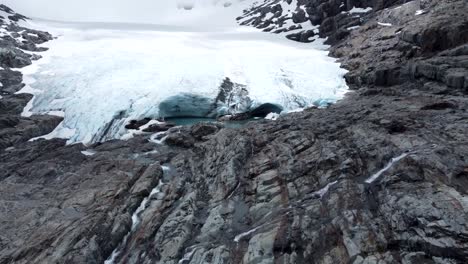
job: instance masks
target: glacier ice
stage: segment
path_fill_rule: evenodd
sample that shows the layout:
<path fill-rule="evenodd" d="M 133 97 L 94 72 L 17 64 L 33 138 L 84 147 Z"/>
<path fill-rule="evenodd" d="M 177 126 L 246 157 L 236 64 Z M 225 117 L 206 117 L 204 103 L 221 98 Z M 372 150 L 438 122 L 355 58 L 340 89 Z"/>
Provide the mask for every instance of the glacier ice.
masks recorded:
<path fill-rule="evenodd" d="M 64 116 L 64 121 L 46 138 L 55 137 L 68 138 L 69 143 L 81 142 L 88 143 L 123 137 L 128 134 L 123 126 L 133 119 L 179 116 L 203 117 L 251 111 L 264 104 L 274 105 L 286 112 L 319 103 L 336 101 L 341 98 L 348 89 L 342 75 L 346 73 L 334 59 L 327 56 L 327 52 L 319 42 L 308 44 L 293 42 L 277 35 L 264 33 L 248 27 L 194 27 L 166 25 L 148 25 L 100 23 L 66 23 L 37 20 L 32 22 L 36 28 L 49 31 L 59 38 L 45 44 L 50 50 L 43 54 L 44 58 L 31 66 L 22 69 L 27 85 L 22 92 L 34 93 L 34 98 L 25 109 L 24 115 L 53 113 L 59 113 Z M 220 96 L 220 88 L 228 79 L 232 86 L 227 94 Z"/>

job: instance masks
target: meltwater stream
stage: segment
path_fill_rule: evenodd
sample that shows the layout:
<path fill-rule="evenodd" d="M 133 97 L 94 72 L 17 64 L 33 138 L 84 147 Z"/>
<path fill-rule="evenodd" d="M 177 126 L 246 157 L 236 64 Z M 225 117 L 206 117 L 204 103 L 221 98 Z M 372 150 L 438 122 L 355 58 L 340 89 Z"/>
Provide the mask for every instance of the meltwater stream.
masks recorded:
<path fill-rule="evenodd" d="M 286 112 L 316 104 L 332 102 L 342 98 L 347 89 L 343 76 L 345 72 L 328 54 L 319 40 L 311 44 L 293 42 L 280 35 L 271 34 L 247 27 L 235 26 L 216 27 L 176 25 L 151 25 L 99 23 L 70 23 L 32 20 L 32 27 L 51 32 L 57 38 L 45 44 L 50 50 L 41 54 L 44 58 L 29 67 L 22 69 L 27 85 L 22 92 L 33 93 L 35 97 L 24 110 L 23 115 L 48 114 L 62 115 L 65 119 L 48 137 L 68 138 L 68 143 L 80 142 L 87 143 L 123 137 L 126 133 L 124 126 L 132 119 L 167 117 L 177 112 L 197 118 L 214 118 L 219 115 L 251 111 L 264 103 L 277 106 Z M 233 87 L 228 90 L 229 98 L 220 103 L 220 87 L 227 83 Z"/>

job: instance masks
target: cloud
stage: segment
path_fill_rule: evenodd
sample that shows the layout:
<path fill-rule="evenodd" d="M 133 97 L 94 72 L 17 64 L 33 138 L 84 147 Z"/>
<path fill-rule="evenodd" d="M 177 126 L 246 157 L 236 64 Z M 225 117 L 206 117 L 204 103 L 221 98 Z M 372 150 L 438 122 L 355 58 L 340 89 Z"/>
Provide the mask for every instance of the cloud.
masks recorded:
<path fill-rule="evenodd" d="M 7 5 L 19 13 L 32 18 L 39 18 L 62 21 L 89 22 L 111 22 L 160 24 L 192 26 L 231 25 L 235 24 L 235 18 L 240 15 L 244 5 L 255 0 L 1 0 L 1 2 Z"/>

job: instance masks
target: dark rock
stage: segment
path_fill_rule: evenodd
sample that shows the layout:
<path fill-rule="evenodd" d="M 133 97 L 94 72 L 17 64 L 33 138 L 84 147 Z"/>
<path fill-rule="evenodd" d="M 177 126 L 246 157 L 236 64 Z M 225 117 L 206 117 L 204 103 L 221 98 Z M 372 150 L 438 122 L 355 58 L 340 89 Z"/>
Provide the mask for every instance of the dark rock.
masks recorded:
<path fill-rule="evenodd" d="M 191 127 L 189 126 L 177 126 L 172 128 L 171 128 L 166 132 L 162 134 L 161 135 L 162 139 L 164 139 L 164 143 L 170 146 L 175 147 L 189 148 L 193 146 L 194 146 L 196 139 L 192 136 L 191 131 Z"/>
<path fill-rule="evenodd" d="M 393 68 L 379 69 L 375 71 L 375 79 L 374 83 L 377 85 L 384 86 L 390 86 L 398 84 L 400 81 L 400 67 L 395 67 Z"/>
<path fill-rule="evenodd" d="M 19 115 L 22 113 L 24 108 L 30 100 L 31 100 L 33 96 L 29 94 L 17 94 L 6 97 L 6 96 L 0 100 L 0 113 L 4 114 Z"/>
<path fill-rule="evenodd" d="M 448 102 L 438 102 L 440 103 L 436 103 L 428 105 L 427 105 L 421 108 L 421 110 L 439 110 L 452 109 L 456 109 L 457 107 L 454 103 Z"/>
<path fill-rule="evenodd" d="M 15 48 L 0 48 L 0 64 L 2 67 L 17 68 L 27 66 L 31 64 L 31 55 L 27 54 L 20 50 Z"/>
<path fill-rule="evenodd" d="M 458 70 L 453 70 L 448 72 L 445 78 L 447 78 L 446 79 L 445 83 L 450 87 L 455 87 L 453 88 L 461 89 L 465 87 L 465 79 L 468 75 L 468 70 L 462 69 Z"/>
<path fill-rule="evenodd" d="M 304 31 L 287 35 L 286 36 L 288 39 L 293 40 L 300 42 L 308 43 L 309 42 L 313 42 L 313 39 L 310 39 L 315 36 L 315 32 L 314 34 L 313 30 L 306 30 L 308 31 Z"/>
<path fill-rule="evenodd" d="M 222 123 L 205 122 L 201 122 L 192 126 L 190 132 L 193 137 L 199 140 L 205 137 L 206 136 L 214 134 L 220 130 L 223 126 Z"/>
<path fill-rule="evenodd" d="M 407 131 L 407 128 L 405 123 L 403 122 L 394 120 L 387 125 L 386 124 L 386 128 L 390 134 L 394 134 L 403 133 Z"/>
<path fill-rule="evenodd" d="M 264 117 L 268 115 L 270 113 L 281 113 L 283 109 L 279 106 L 274 104 L 269 103 L 265 103 L 257 107 L 251 111 L 250 112 L 250 116 L 255 117 Z"/>
<path fill-rule="evenodd" d="M 139 130 L 140 127 L 146 124 L 152 120 L 149 118 L 145 118 L 141 120 L 131 120 L 129 124 L 125 125 L 125 128 L 128 129 Z"/>
<path fill-rule="evenodd" d="M 5 120 L 9 120 L 4 128 L 0 128 L 0 149 L 6 148 L 14 145 L 20 143 L 25 142 L 33 138 L 41 136 L 48 134 L 53 131 L 56 127 L 63 119 L 62 117 L 45 115 L 43 116 L 32 116 L 29 118 L 19 118 L 14 116 L 10 116 L 2 116 Z"/>
<path fill-rule="evenodd" d="M 219 116 L 217 120 L 221 122 L 230 121 L 238 121 L 247 120 L 253 117 L 251 115 L 250 113 L 238 113 L 240 114 L 225 115 L 220 117 Z"/>
<path fill-rule="evenodd" d="M 10 128 L 14 128 L 20 121 L 20 119 L 18 116 L 0 115 L 0 129 Z"/>
<path fill-rule="evenodd" d="M 349 20 L 341 12 L 356 7 L 374 6 L 374 11 L 360 16 L 361 27 L 336 40 L 330 51 L 339 57 L 348 72 L 346 78 L 356 91 L 330 107 L 285 115 L 275 122 L 259 121 L 238 129 L 220 129 L 214 124 L 200 124 L 190 127 L 172 127 L 165 134 L 165 145 L 148 141 L 149 135 L 137 136 L 127 141 L 113 140 L 86 147 L 80 144 L 68 145 L 61 139 L 16 143 L 0 152 L 0 263 L 102 263 L 124 241 L 114 263 L 403 263 L 468 263 L 467 173 L 468 157 L 466 112 L 468 101 L 460 89 L 462 69 L 466 69 L 463 49 L 456 47 L 457 37 L 449 32 L 466 21 L 466 1 L 430 0 L 421 1 L 426 14 L 415 17 L 412 11 L 419 2 L 414 0 L 398 8 L 392 6 L 407 1 L 359 0 L 342 1 L 322 0 L 299 0 L 312 21 L 318 24 L 330 17 L 329 37 L 338 34 Z M 285 21 L 279 1 L 264 2 L 251 11 L 264 15 L 250 21 L 257 26 L 266 26 L 263 16 L 274 10 L 279 25 Z M 147 194 L 152 194 L 146 201 L 145 210 L 138 215 L 139 223 L 131 232 L 131 217 Z M 399 32 L 416 32 L 413 45 L 394 36 Z M 421 36 L 444 36 L 414 50 Z M 8 113 L 3 120 L 6 128 L 19 120 Z M 381 27 L 376 24 L 387 19 L 397 26 Z M 90 156 L 82 155 L 87 147 L 97 152 Z M 10 100 L 12 85 L 5 90 L 9 95 L 0 100 Z M 159 163 L 168 165 L 162 173 Z M 164 184 L 153 190 L 160 179 Z M 454 45 L 449 51 L 437 51 Z M 426 30 L 439 33 L 425 35 Z"/>
<path fill-rule="evenodd" d="M 14 145 L 15 149 L 9 152 L 0 152 L 1 189 L 0 196 L 1 209 L 0 220 L 2 231 L 0 254 L 0 263 L 12 262 L 19 263 L 44 262 L 68 260 L 74 263 L 102 263 L 128 232 L 131 226 L 131 214 L 141 202 L 145 196 L 157 183 L 163 171 L 156 165 L 148 167 L 144 163 L 129 159 L 118 158 L 115 154 L 109 153 L 105 156 L 99 156 L 99 160 L 86 160 L 80 152 L 81 145 L 66 146 L 63 140 L 53 139 Z"/>
<path fill-rule="evenodd" d="M 294 23 L 302 23 L 308 21 L 305 11 L 301 9 L 300 9 L 296 11 L 298 12 L 293 13 L 292 19 Z"/>
<path fill-rule="evenodd" d="M 164 142 L 168 145 L 173 146 L 181 147 L 185 148 L 189 148 L 193 146 L 195 142 L 194 138 L 187 133 L 182 133 L 178 132 L 176 133 L 169 133 Z"/>
<path fill-rule="evenodd" d="M 162 123 L 152 124 L 148 127 L 142 130 L 145 132 L 149 132 L 153 133 L 166 131 L 170 129 L 171 128 L 176 126 L 176 124 L 169 122 L 164 122 Z"/>

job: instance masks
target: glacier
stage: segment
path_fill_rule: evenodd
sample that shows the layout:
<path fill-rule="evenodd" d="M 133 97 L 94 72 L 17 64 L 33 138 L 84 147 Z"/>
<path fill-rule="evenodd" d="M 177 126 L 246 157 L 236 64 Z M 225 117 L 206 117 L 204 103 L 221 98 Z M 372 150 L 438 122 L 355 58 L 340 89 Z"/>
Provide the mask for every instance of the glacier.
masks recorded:
<path fill-rule="evenodd" d="M 89 143 L 124 137 L 127 133 L 124 127 L 130 120 L 146 118 L 161 118 L 174 116 L 211 117 L 251 111 L 265 104 L 274 105 L 286 112 L 303 108 L 322 102 L 336 102 L 348 91 L 343 75 L 347 72 L 333 59 L 327 56 L 326 46 L 319 40 L 311 44 L 293 42 L 279 35 L 265 33 L 253 28 L 226 23 L 209 23 L 214 17 L 201 18 L 202 8 L 196 12 L 178 8 L 177 11 L 195 15 L 181 16 L 180 23 L 164 21 L 160 24 L 93 23 L 87 22 L 60 22 L 36 19 L 30 22 L 33 27 L 51 32 L 57 39 L 44 44 L 50 50 L 41 54 L 44 58 L 28 67 L 21 69 L 25 77 L 26 86 L 21 92 L 31 93 L 35 96 L 25 109 L 22 115 L 43 114 L 54 114 L 63 116 L 65 120 L 46 138 L 59 137 L 68 139 L 68 143 L 82 142 Z M 235 16 L 242 6 L 235 5 L 227 7 L 223 5 L 209 6 L 207 10 L 232 10 L 227 13 L 218 12 L 224 17 L 222 21 L 235 21 Z M 220 101 L 220 89 L 227 80 L 231 86 L 227 95 L 229 100 Z"/>

